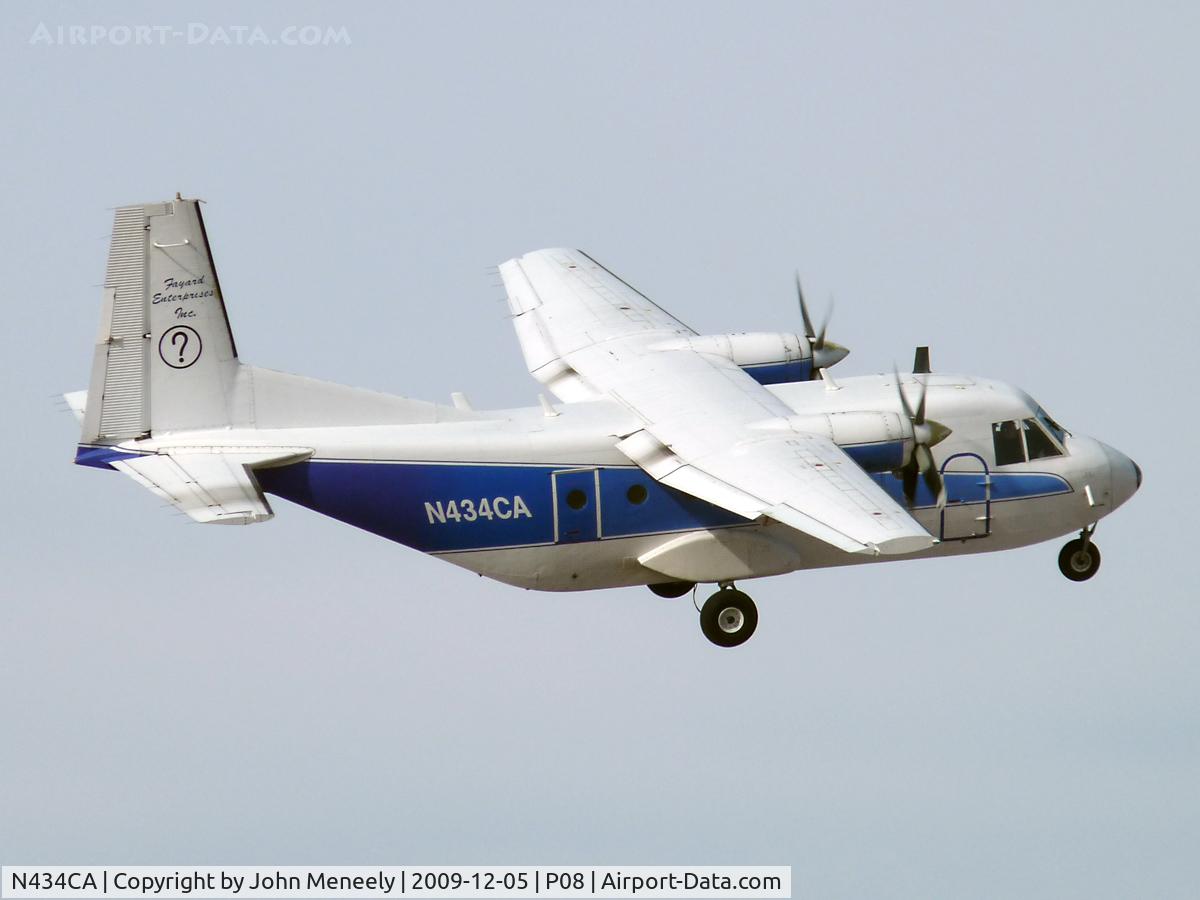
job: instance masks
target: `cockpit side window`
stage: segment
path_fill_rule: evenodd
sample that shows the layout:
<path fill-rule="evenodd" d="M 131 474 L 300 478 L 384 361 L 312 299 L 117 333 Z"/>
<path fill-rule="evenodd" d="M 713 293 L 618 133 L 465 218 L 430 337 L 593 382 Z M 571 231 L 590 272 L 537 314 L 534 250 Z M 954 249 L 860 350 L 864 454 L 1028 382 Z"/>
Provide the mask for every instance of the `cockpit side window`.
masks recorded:
<path fill-rule="evenodd" d="M 1020 425 L 1015 420 L 993 423 L 993 437 L 996 466 L 1002 466 L 1026 461 Z"/>
<path fill-rule="evenodd" d="M 1062 452 L 1059 448 L 1046 434 L 1035 419 L 1027 419 L 1022 423 L 1025 433 L 1025 437 L 1028 453 L 1028 459 L 1033 460 L 1061 456 Z"/>

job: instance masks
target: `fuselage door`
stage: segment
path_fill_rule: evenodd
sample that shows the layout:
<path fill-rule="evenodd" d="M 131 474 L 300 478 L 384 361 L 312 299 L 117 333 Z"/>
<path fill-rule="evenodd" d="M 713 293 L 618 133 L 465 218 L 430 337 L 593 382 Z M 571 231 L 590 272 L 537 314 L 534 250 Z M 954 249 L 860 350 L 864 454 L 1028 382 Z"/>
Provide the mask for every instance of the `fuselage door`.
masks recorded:
<path fill-rule="evenodd" d="M 990 533 L 991 515 L 991 479 L 986 461 L 979 455 L 972 453 L 958 453 L 946 459 L 941 469 L 946 491 L 946 503 L 941 514 L 941 540 L 958 540 L 987 537 Z"/>
<path fill-rule="evenodd" d="M 554 472 L 552 476 L 555 514 L 555 543 L 571 543 L 596 540 L 600 537 L 600 504 L 598 486 L 598 469 L 590 468 Z"/>

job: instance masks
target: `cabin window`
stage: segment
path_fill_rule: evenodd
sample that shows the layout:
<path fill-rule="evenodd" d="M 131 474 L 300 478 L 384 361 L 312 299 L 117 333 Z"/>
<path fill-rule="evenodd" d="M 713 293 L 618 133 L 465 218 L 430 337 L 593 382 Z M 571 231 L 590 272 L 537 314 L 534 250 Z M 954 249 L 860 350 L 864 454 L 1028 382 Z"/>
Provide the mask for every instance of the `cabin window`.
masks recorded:
<path fill-rule="evenodd" d="M 1023 423 L 1028 454 L 1028 459 L 1033 460 L 1061 456 L 1062 452 L 1059 448 L 1048 436 L 1035 419 L 1027 419 Z"/>
<path fill-rule="evenodd" d="M 573 489 L 567 494 L 566 501 L 567 505 L 573 510 L 582 510 L 587 504 L 587 496 L 584 491 L 577 489 Z"/>
<path fill-rule="evenodd" d="M 633 484 L 627 491 L 626 497 L 631 504 L 638 505 L 642 504 L 647 499 L 648 495 L 646 487 L 641 484 Z"/>
<path fill-rule="evenodd" d="M 1025 452 L 1020 427 L 1016 421 L 1005 421 L 993 424 L 993 438 L 996 466 L 1002 466 L 1025 461 Z"/>

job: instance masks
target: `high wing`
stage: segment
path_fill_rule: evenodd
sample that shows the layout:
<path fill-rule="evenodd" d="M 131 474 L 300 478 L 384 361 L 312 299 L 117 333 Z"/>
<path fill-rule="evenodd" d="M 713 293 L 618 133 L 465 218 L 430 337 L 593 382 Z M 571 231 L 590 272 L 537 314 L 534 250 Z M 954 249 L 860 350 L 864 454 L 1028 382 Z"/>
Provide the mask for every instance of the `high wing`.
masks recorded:
<path fill-rule="evenodd" d="M 830 439 L 792 428 L 793 410 L 726 358 L 681 348 L 676 338 L 696 333 L 579 250 L 553 249 L 533 252 L 500 265 L 517 334 L 530 372 L 560 398 L 568 401 L 606 396 L 624 405 L 643 422 L 642 429 L 623 437 L 616 446 L 656 480 L 750 519 L 766 516 L 851 553 L 906 553 L 930 547 L 935 540 Z"/>
<path fill-rule="evenodd" d="M 560 249 L 537 251 L 499 266 L 518 338 L 530 373 L 564 402 L 601 397 L 608 393 L 602 386 L 589 384 L 572 366 L 568 358 L 573 353 L 605 342 L 658 336 L 662 340 L 696 333 L 581 251 Z"/>

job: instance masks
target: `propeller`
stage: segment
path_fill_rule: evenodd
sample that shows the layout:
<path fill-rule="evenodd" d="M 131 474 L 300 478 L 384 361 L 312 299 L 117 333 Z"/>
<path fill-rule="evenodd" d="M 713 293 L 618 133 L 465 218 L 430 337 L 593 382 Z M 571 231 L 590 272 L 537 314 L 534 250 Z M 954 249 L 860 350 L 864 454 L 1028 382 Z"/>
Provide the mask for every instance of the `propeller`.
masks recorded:
<path fill-rule="evenodd" d="M 915 503 L 918 477 L 922 477 L 929 491 L 936 497 L 938 508 L 944 506 L 946 498 L 944 484 L 934 460 L 930 449 L 950 435 L 952 429 L 934 420 L 926 418 L 927 385 L 922 381 L 922 389 L 915 413 L 902 387 L 899 373 L 896 369 L 896 386 L 903 411 L 912 424 L 914 447 L 900 470 L 905 498 L 911 508 Z"/>
<path fill-rule="evenodd" d="M 819 332 L 815 329 L 806 303 L 799 274 L 796 271 L 795 279 L 798 301 L 807 339 L 811 347 L 813 363 L 810 380 L 820 379 L 820 370 L 834 365 L 849 355 L 849 349 L 825 338 L 832 312 L 832 301 L 823 321 Z"/>

